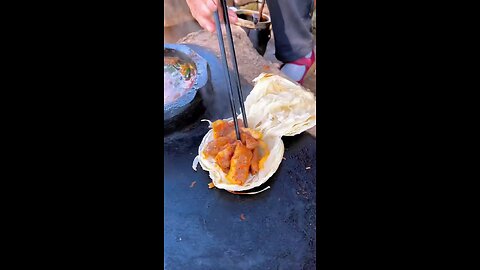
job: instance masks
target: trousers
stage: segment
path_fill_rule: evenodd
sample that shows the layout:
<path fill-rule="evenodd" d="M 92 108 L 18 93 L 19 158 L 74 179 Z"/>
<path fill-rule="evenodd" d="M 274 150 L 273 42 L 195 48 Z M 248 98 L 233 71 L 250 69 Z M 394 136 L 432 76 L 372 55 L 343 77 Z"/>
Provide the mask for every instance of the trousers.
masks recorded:
<path fill-rule="evenodd" d="M 314 43 L 313 41 L 312 26 L 311 21 L 314 4 L 314 0 L 267 0 L 267 4 L 270 12 L 271 21 L 275 44 L 275 55 L 278 60 L 284 62 L 291 62 L 303 57 L 312 51 Z"/>

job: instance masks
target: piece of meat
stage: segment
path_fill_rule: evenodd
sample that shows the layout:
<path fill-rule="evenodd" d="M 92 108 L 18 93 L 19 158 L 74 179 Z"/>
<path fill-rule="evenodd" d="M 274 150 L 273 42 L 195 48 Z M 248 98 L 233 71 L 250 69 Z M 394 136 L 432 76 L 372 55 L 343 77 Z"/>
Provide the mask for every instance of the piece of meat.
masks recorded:
<path fill-rule="evenodd" d="M 245 132 L 241 132 L 241 140 L 244 145 L 249 149 L 251 150 L 255 149 L 258 145 L 259 144 L 258 141 L 253 138 L 250 134 L 250 133 Z"/>
<path fill-rule="evenodd" d="M 238 124 L 240 129 L 244 127 L 243 122 L 243 120 L 239 119 L 237 119 Z M 229 123 L 231 123 L 232 127 L 234 127 L 234 123 L 233 120 Z"/>
<path fill-rule="evenodd" d="M 234 129 L 230 131 L 226 136 L 227 137 L 234 140 L 237 140 L 236 133 Z"/>
<path fill-rule="evenodd" d="M 221 137 L 228 135 L 229 131 L 229 126 L 226 121 L 220 120 L 218 120 L 214 122 L 213 121 L 212 125 L 214 136 L 215 139 Z"/>
<path fill-rule="evenodd" d="M 232 143 L 236 141 L 235 140 L 228 137 L 220 137 L 208 143 L 203 153 L 208 157 L 216 157 L 217 154 L 224 149 L 227 145 Z"/>
<path fill-rule="evenodd" d="M 252 157 L 250 170 L 252 175 L 256 175 L 259 171 L 259 167 L 260 155 L 258 147 L 256 147 L 253 151 L 253 155 Z"/>
<path fill-rule="evenodd" d="M 259 170 L 263 169 L 264 168 L 264 164 L 266 161 L 270 153 L 269 154 L 269 149 L 266 143 L 262 140 L 258 140 L 259 144 L 258 151 L 259 149 L 259 159 L 260 157 L 259 166 Z"/>
<path fill-rule="evenodd" d="M 214 138 L 222 137 L 230 135 L 232 131 L 235 133 L 234 122 L 232 121 L 227 122 L 227 121 L 222 120 L 218 120 L 214 122 L 213 121 L 212 126 L 214 134 Z M 243 122 L 242 120 L 238 120 L 239 128 L 243 127 Z"/>
<path fill-rule="evenodd" d="M 242 126 L 240 129 L 241 129 L 241 131 L 249 134 L 255 139 L 257 140 L 262 138 L 262 133 L 258 131 L 254 130 L 250 128 L 246 128 Z"/>
<path fill-rule="evenodd" d="M 230 183 L 234 184 L 241 185 L 248 179 L 249 174 L 249 170 L 253 154 L 248 148 L 241 143 L 237 143 L 230 165 L 230 170 L 227 175 L 227 179 Z"/>
<path fill-rule="evenodd" d="M 258 144 L 257 140 L 261 138 L 261 133 L 248 128 L 241 127 L 240 130 L 240 137 L 242 142 L 245 146 L 251 150 L 252 150 L 259 145 Z M 229 133 L 225 136 L 237 140 L 234 127 L 232 126 L 231 130 L 229 130 Z"/>
<path fill-rule="evenodd" d="M 229 171 L 231 159 L 234 153 L 235 148 L 235 144 L 227 144 L 224 149 L 219 152 L 218 153 L 215 158 L 216 162 L 221 168 L 225 173 L 228 173 Z"/>

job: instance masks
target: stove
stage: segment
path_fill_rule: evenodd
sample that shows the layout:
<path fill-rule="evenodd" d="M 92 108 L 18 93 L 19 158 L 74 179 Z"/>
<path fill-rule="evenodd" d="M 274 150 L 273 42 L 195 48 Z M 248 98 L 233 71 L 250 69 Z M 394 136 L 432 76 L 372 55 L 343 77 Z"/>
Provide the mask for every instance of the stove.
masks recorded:
<path fill-rule="evenodd" d="M 285 148 L 284 159 L 276 173 L 259 189 L 270 186 L 268 190 L 256 195 L 237 195 L 214 188 L 209 190 L 208 185 L 211 181 L 207 173 L 198 166 L 198 172 L 192 169 L 192 161 L 198 153 L 198 147 L 203 137 L 208 131 L 208 123 L 199 121 L 203 119 L 215 120 L 231 117 L 228 98 L 228 92 L 219 60 L 211 51 L 201 47 L 188 44 L 188 48 L 194 51 L 207 62 L 210 86 L 198 90 L 204 110 L 195 110 L 193 119 L 165 135 L 164 140 L 164 269 L 315 269 L 316 257 L 316 139 L 306 132 L 293 137 L 283 137 Z M 254 86 L 249 82 L 241 80 L 242 90 L 245 98 Z"/>

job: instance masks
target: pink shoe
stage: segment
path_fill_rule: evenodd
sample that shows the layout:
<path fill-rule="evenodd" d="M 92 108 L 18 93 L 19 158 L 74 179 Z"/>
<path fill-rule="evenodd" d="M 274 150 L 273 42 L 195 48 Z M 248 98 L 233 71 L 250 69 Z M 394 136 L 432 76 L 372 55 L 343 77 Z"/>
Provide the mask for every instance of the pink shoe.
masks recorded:
<path fill-rule="evenodd" d="M 309 58 L 304 57 L 288 63 L 284 63 L 281 67 L 282 72 L 283 72 L 288 76 L 292 78 L 295 76 L 293 76 L 287 72 L 284 71 L 283 68 L 286 64 L 291 64 L 305 67 L 305 70 L 300 80 L 296 81 L 300 84 L 303 85 L 304 79 L 306 75 L 315 61 L 315 52 L 313 49 Z"/>

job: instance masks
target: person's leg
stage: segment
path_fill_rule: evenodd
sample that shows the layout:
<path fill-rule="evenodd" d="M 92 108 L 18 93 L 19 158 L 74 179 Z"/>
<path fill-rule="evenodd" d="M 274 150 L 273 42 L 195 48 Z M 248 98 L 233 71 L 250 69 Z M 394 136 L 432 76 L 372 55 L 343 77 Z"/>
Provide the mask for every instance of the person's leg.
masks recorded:
<path fill-rule="evenodd" d="M 303 57 L 312 51 L 313 47 L 313 35 L 311 31 L 311 14 L 314 2 L 313 0 L 267 0 L 267 4 L 270 12 L 275 41 L 276 55 L 277 59 L 283 62 L 291 62 Z"/>
<path fill-rule="evenodd" d="M 310 61 L 313 57 L 312 53 L 313 49 L 313 35 L 311 31 L 311 14 L 314 4 L 314 0 L 267 0 L 267 4 L 270 12 L 275 43 L 275 57 L 286 64 L 282 69 L 285 73 L 297 81 L 301 81 L 308 68 L 311 66 Z M 297 64 L 291 63 L 297 61 Z"/>

